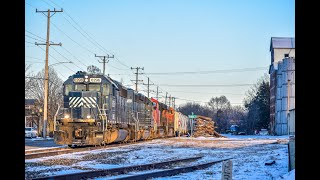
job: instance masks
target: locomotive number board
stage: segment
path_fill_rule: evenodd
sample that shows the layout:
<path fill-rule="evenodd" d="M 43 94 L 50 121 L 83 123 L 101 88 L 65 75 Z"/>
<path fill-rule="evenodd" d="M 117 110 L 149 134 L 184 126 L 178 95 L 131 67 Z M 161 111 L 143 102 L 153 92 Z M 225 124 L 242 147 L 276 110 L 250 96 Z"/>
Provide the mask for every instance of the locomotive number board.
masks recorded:
<path fill-rule="evenodd" d="M 90 77 L 89 82 L 96 83 L 101 83 L 101 78 L 91 78 Z"/>
<path fill-rule="evenodd" d="M 81 82 L 79 83 L 84 82 L 84 78 L 75 78 L 74 77 L 73 82 L 79 82 L 77 83 Z"/>

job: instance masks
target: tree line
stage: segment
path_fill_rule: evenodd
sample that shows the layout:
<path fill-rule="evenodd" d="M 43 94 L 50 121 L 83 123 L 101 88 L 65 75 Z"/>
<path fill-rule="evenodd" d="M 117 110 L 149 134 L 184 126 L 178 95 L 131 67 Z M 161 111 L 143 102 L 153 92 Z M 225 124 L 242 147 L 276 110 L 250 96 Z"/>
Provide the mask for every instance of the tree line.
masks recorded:
<path fill-rule="evenodd" d="M 258 80 L 257 83 L 252 86 L 246 93 L 244 100 L 244 106 L 238 106 L 240 105 L 232 106 L 227 97 L 223 95 L 219 97 L 212 97 L 207 104 L 203 105 L 196 103 L 189 102 L 178 107 L 177 110 L 184 114 L 189 115 L 193 112 L 195 114 L 204 116 L 211 117 L 217 126 L 215 130 L 220 133 L 226 133 L 231 125 L 238 125 L 240 130 L 248 134 L 254 134 L 255 130 L 265 129 L 269 129 L 270 115 L 270 83 L 269 76 L 266 74 Z"/>

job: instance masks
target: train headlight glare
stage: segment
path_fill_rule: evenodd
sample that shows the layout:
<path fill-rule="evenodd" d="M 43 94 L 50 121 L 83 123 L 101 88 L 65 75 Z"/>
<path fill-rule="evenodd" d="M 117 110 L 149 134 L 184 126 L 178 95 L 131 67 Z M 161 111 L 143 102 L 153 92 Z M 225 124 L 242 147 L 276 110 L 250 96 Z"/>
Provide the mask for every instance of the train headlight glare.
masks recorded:
<path fill-rule="evenodd" d="M 70 115 L 66 114 L 65 113 L 64 118 L 69 118 L 69 116 Z"/>
<path fill-rule="evenodd" d="M 87 119 L 90 119 L 92 117 L 89 115 L 87 115 Z"/>

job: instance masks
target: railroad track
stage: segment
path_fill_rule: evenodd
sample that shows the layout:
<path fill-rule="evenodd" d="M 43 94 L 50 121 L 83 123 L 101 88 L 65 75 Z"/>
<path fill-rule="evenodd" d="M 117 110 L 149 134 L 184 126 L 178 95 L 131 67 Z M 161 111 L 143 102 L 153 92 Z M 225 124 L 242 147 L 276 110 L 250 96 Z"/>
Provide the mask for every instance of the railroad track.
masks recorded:
<path fill-rule="evenodd" d="M 33 152 L 27 153 L 25 155 L 25 159 L 30 159 L 44 157 L 52 156 L 57 155 L 70 153 L 75 152 L 72 149 L 64 148 L 60 149 L 57 150 L 55 148 L 54 150 L 50 149 L 44 150 L 37 152 Z"/>
<path fill-rule="evenodd" d="M 198 157 L 194 157 L 182 159 L 167 161 L 163 162 L 131 166 L 116 168 L 101 170 L 90 171 L 77 173 L 68 174 L 36 178 L 33 180 L 73 180 L 93 178 L 99 177 L 114 176 L 125 174 L 128 174 L 129 172 L 144 171 L 165 168 L 167 168 L 176 164 L 199 160 L 202 156 Z M 179 168 L 174 168 L 172 167 L 168 170 L 154 172 L 123 177 L 115 177 L 115 179 L 145 179 L 157 177 L 162 177 L 175 175 L 177 174 L 189 172 L 209 167 L 214 164 L 230 159 L 232 158 L 224 159 L 196 165 L 183 167 Z"/>
<path fill-rule="evenodd" d="M 54 147 L 50 148 L 46 148 L 34 149 L 25 150 L 25 154 L 39 153 L 44 152 L 54 151 L 68 149 L 67 147 Z"/>
<path fill-rule="evenodd" d="M 139 141 L 127 143 L 115 144 L 110 144 L 103 146 L 98 146 L 82 147 L 72 148 L 68 147 L 62 148 L 57 148 L 43 149 L 29 150 L 25 151 L 25 159 L 32 159 L 36 158 L 52 156 L 64 154 L 77 152 L 94 150 L 101 149 L 107 149 L 115 147 L 119 147 L 126 146 L 130 145 L 143 143 L 149 140 L 145 140 L 143 141 Z"/>

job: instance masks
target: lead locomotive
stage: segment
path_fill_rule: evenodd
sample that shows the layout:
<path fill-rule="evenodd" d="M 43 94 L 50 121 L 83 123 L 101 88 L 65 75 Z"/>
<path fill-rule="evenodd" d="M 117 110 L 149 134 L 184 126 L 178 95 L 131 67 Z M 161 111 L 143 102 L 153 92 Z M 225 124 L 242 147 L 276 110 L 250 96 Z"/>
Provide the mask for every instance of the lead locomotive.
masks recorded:
<path fill-rule="evenodd" d="M 54 139 L 57 144 L 73 146 L 72 145 L 80 146 L 87 145 L 103 145 L 115 142 L 126 142 L 151 139 L 163 137 L 170 137 L 174 136 L 175 132 L 186 133 L 188 117 L 173 109 L 153 98 L 150 99 L 142 94 L 136 92 L 132 89 L 124 87 L 121 83 L 101 74 L 90 74 L 86 72 L 78 71 L 77 73 L 69 77 L 63 84 L 64 107 L 61 110 L 61 115 L 57 120 L 58 124 L 57 129 L 54 133 Z"/>

